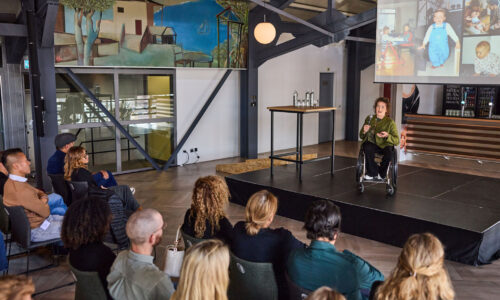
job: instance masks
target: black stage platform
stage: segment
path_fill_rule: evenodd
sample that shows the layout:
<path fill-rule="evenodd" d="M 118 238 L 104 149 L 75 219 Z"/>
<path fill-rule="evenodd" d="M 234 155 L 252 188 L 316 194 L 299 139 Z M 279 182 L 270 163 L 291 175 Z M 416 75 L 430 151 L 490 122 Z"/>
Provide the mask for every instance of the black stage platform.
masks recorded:
<path fill-rule="evenodd" d="M 328 162 L 316 162 L 303 166 L 303 183 L 299 182 L 295 165 L 288 165 L 275 168 L 274 178 L 270 177 L 269 169 L 225 177 L 231 193 L 231 202 L 244 205 L 251 194 L 262 189 L 267 189 L 274 193 L 279 199 L 278 215 L 302 221 L 309 205 L 316 199 L 329 199 L 341 208 L 342 215 L 342 231 L 354 235 L 390 244 L 401 247 L 412 233 L 430 232 L 438 236 L 445 246 L 447 259 L 473 265 L 486 264 L 500 256 L 500 180 L 475 176 L 400 165 L 396 195 L 387 197 L 384 184 L 367 184 L 364 194 L 358 193 L 355 178 L 355 158 L 335 157 L 335 175 L 331 177 Z"/>

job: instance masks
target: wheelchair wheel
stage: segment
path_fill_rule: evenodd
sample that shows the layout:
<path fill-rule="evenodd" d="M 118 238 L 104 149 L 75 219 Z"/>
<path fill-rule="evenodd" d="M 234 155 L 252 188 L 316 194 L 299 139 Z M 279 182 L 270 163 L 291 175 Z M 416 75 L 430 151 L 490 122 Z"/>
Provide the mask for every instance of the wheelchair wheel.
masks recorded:
<path fill-rule="evenodd" d="M 395 190 L 397 189 L 397 185 L 398 169 L 398 161 L 397 150 L 393 151 L 393 158 L 391 163 L 392 165 L 391 174 L 392 178 L 392 185 Z"/>
<path fill-rule="evenodd" d="M 394 187 L 390 184 L 387 184 L 386 187 L 387 194 L 390 196 L 393 196 L 395 192 L 395 191 Z"/>
<path fill-rule="evenodd" d="M 361 193 L 363 193 L 365 188 L 363 183 L 362 182 L 358 184 L 358 191 Z"/>
<path fill-rule="evenodd" d="M 356 166 L 356 182 L 359 183 L 361 182 L 361 177 L 363 176 L 364 164 L 364 152 L 361 150 L 359 153 Z"/>

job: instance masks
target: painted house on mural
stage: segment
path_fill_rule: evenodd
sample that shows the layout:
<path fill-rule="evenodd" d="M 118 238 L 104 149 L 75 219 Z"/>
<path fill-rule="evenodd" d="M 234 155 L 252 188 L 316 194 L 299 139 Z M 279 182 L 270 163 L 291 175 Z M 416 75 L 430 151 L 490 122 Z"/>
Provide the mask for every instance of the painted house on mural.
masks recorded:
<path fill-rule="evenodd" d="M 141 54 L 149 44 L 171 45 L 175 44 L 176 34 L 173 28 L 165 26 L 154 26 L 154 12 L 162 9 L 162 5 L 152 1 L 141 0 L 137 1 L 123 1 L 115 1 L 111 8 L 102 12 L 98 37 L 92 47 L 92 53 L 94 60 L 94 65 L 107 65 L 111 59 L 110 65 L 116 65 L 110 57 L 114 57 L 114 61 L 122 61 L 124 65 L 133 53 L 120 54 L 123 49 Z M 55 50 L 56 63 L 77 64 L 77 49 L 75 37 L 74 10 L 60 5 L 57 17 L 55 32 Z M 81 26 L 85 41 L 86 23 L 85 18 L 83 18 Z M 95 26 L 99 20 L 98 14 L 94 13 L 92 19 Z M 140 60 L 146 61 L 146 57 Z"/>

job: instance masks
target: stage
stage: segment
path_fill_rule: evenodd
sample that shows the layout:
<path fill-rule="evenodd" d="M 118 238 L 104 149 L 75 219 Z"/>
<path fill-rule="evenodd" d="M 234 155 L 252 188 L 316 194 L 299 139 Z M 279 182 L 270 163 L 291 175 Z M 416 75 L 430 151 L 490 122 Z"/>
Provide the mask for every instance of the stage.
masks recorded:
<path fill-rule="evenodd" d="M 272 179 L 268 169 L 225 177 L 231 193 L 231 202 L 244 205 L 251 194 L 262 189 L 267 189 L 274 193 L 279 199 L 278 215 L 302 221 L 308 207 L 314 200 L 321 199 L 331 200 L 340 207 L 342 215 L 341 231 L 346 233 L 382 242 L 401 247 L 411 234 L 421 232 L 430 232 L 438 236 L 445 246 L 447 259 L 473 265 L 489 263 L 500 255 L 500 180 L 463 174 L 399 165 L 398 186 L 395 196 L 387 197 L 384 184 L 367 184 L 363 195 L 358 192 L 355 180 L 355 159 L 336 156 L 335 161 L 335 176 L 330 175 L 329 162 L 315 162 L 303 166 L 302 183 L 298 179 L 298 174 L 295 165 L 290 165 L 275 167 Z"/>

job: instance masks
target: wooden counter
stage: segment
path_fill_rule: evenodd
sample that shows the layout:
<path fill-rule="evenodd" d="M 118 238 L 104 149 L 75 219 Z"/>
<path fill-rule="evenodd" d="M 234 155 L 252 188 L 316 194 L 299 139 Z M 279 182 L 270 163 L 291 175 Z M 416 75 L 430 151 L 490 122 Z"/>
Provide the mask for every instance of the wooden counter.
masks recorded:
<path fill-rule="evenodd" d="M 440 116 L 406 114 L 408 124 L 407 139 L 407 150 L 410 152 L 420 152 L 469 158 L 487 160 L 500 161 L 500 120 L 489 119 L 467 118 Z"/>

